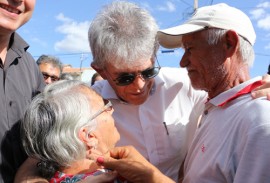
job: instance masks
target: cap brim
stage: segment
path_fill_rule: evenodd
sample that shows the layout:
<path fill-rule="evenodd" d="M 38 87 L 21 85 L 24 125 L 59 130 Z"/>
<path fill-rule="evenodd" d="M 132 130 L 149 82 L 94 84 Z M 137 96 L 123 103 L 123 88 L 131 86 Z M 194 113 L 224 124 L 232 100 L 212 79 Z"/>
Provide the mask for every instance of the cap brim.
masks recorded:
<path fill-rule="evenodd" d="M 170 49 L 174 48 L 178 48 L 182 46 L 182 35 L 198 31 L 204 29 L 205 26 L 196 25 L 192 24 L 184 24 L 179 26 L 178 26 L 162 30 L 159 30 L 157 34 L 159 42 L 159 44 L 165 48 L 169 48 Z"/>

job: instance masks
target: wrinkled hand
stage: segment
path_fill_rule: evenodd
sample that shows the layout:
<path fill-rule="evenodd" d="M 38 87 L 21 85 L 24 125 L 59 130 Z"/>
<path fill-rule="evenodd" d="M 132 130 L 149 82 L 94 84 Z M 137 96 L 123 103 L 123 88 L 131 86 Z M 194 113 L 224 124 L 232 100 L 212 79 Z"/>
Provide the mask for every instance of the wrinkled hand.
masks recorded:
<path fill-rule="evenodd" d="M 156 168 L 145 159 L 136 149 L 131 146 L 127 146 L 123 147 L 117 147 L 113 149 L 109 152 L 111 157 L 101 157 L 97 158 L 97 162 L 103 166 L 110 169 L 115 170 L 123 177 L 127 180 L 134 183 L 162 183 L 160 182 L 172 183 L 173 181 L 164 175 Z"/>
<path fill-rule="evenodd" d="M 267 75 L 263 76 L 263 85 L 253 90 L 251 94 L 253 98 L 257 98 L 261 97 L 266 96 L 269 101 L 270 99 L 270 75 Z"/>

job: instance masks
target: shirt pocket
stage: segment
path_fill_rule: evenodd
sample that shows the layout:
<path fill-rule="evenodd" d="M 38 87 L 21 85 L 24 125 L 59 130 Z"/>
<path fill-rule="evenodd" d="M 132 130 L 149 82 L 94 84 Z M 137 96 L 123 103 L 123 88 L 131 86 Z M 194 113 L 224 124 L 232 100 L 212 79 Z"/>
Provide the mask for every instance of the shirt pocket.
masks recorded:
<path fill-rule="evenodd" d="M 160 124 L 158 128 L 159 128 L 159 132 L 158 137 L 159 137 L 158 141 L 160 141 L 157 143 L 159 154 L 161 159 L 166 160 L 173 160 L 175 157 L 184 156 L 186 152 L 185 144 L 186 140 L 186 125 L 188 121 L 187 119 L 175 119 L 172 121 L 167 120 L 167 121 Z"/>

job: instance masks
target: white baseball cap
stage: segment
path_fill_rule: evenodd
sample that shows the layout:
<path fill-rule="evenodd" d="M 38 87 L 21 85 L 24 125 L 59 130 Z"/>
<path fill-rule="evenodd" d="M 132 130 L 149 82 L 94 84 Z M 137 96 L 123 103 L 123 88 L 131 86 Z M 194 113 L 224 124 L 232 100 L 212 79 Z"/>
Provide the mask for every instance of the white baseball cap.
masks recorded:
<path fill-rule="evenodd" d="M 228 30 L 233 30 L 237 33 L 243 37 L 253 45 L 255 44 L 256 35 L 252 24 L 248 16 L 244 13 L 238 9 L 231 7 L 224 3 L 198 8 L 189 20 L 183 24 L 178 26 L 158 31 L 158 37 L 160 45 L 166 48 L 177 48 L 182 46 L 182 35 L 202 30 L 206 28 L 218 28 Z"/>

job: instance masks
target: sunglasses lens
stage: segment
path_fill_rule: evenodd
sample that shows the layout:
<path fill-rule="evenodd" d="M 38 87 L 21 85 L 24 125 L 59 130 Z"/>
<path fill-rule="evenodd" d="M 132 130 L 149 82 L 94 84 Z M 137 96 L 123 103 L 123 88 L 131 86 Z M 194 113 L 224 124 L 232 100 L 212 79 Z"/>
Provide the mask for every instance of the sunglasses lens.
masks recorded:
<path fill-rule="evenodd" d="M 122 86 L 128 85 L 132 83 L 134 81 L 135 77 L 133 74 L 125 74 L 127 75 L 123 75 L 119 77 L 116 79 L 117 83 L 117 85 Z"/>
<path fill-rule="evenodd" d="M 141 73 L 144 78 L 146 79 L 150 79 L 156 76 L 159 72 L 159 67 L 155 67 L 144 71 Z"/>
<path fill-rule="evenodd" d="M 132 74 L 125 74 L 119 77 L 115 80 L 117 85 L 122 86 L 128 85 L 132 83 L 135 79 L 136 75 Z M 155 77 L 159 73 L 160 67 L 153 67 L 153 68 L 142 71 L 141 74 L 144 79 L 150 79 Z"/>
<path fill-rule="evenodd" d="M 46 73 L 42 73 L 45 80 L 48 79 L 49 75 Z"/>

